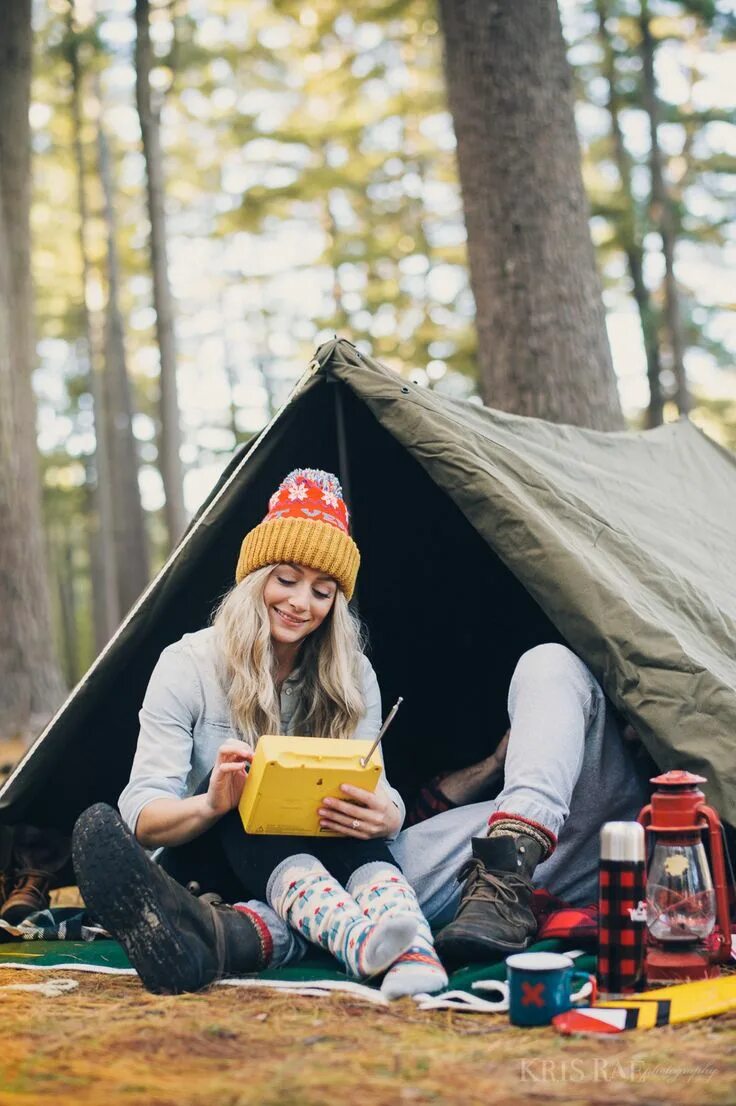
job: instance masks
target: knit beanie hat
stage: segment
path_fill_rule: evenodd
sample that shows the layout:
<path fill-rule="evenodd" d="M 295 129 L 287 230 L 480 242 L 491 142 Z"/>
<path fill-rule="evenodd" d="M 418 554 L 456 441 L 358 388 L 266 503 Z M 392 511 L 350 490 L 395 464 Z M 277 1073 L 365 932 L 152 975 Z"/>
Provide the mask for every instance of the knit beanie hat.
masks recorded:
<path fill-rule="evenodd" d="M 296 468 L 286 477 L 271 498 L 267 515 L 243 540 L 236 569 L 236 583 L 258 568 L 282 562 L 291 562 L 322 571 L 336 580 L 348 599 L 352 597 L 361 556 L 349 533 L 349 517 L 339 482 L 335 476 L 322 470 Z"/>

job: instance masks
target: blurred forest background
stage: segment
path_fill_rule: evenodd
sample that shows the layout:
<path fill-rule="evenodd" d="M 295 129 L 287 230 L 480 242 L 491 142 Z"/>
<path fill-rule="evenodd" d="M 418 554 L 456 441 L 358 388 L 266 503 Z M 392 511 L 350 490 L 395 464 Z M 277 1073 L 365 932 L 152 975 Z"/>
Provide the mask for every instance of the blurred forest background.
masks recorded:
<path fill-rule="evenodd" d="M 7 679 L 0 701 L 0 735 L 35 728 L 85 670 L 166 556 L 230 457 L 283 403 L 320 342 L 338 333 L 428 389 L 524 411 L 493 384 L 485 368 L 494 339 L 481 264 L 472 265 L 471 189 L 457 161 L 463 98 L 473 94 L 472 77 L 449 51 L 453 4 L 420 0 L 91 0 L 33 0 L 31 102 L 18 105 L 9 86 L 13 58 L 0 78 L 0 178 L 8 205 L 30 152 L 30 236 L 7 205 L 0 251 L 0 297 L 8 307 L 0 327 L 0 386 L 14 373 L 13 341 L 30 348 L 33 394 L 17 406 L 17 426 L 3 438 L 2 466 L 40 465 L 43 538 L 24 537 L 13 553 L 20 566 L 44 556 L 53 639 L 38 665 L 46 666 L 45 693 L 37 700 Z M 571 69 L 585 189 L 621 406 L 628 425 L 640 429 L 687 414 L 727 448 L 736 449 L 736 265 L 736 237 L 729 221 L 736 189 L 736 113 L 733 96 L 734 15 L 729 0 L 561 0 L 560 11 Z M 9 588 L 8 535 L 21 517 L 34 526 L 33 487 L 16 500 L 0 480 L 0 550 Z M 31 334 L 24 330 L 12 265 L 30 248 L 34 315 Z M 0 654 L 10 656 L 22 627 L 4 614 Z M 40 607 L 26 649 L 27 657 L 49 636 Z M 5 31 L 26 1 L 1 0 Z M 526 411 L 562 418 L 539 405 Z"/>

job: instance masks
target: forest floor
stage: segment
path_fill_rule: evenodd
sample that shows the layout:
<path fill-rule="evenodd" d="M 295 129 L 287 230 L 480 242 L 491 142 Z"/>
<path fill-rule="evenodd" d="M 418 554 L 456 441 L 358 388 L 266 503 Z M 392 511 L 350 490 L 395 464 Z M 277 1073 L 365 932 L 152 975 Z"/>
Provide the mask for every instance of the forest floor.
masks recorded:
<path fill-rule="evenodd" d="M 550 1028 L 528 1031 L 509 1027 L 507 1016 L 418 1011 L 409 999 L 384 1007 L 369 1007 L 348 996 L 313 999 L 218 986 L 200 994 L 171 997 L 148 995 L 136 979 L 66 972 L 42 973 L 0 968 L 0 1106 L 276 1106 L 397 1106 L 431 1104 L 438 1106 L 507 1106 L 537 1102 L 610 1106 L 702 1106 L 733 1106 L 736 1096 L 736 1013 L 686 1025 L 600 1038 L 563 1038 Z M 52 997 L 19 988 L 61 978 L 78 982 L 75 989 Z M 76 891 L 56 892 L 57 903 L 72 904 Z M 6 760 L 7 745 L 0 742 L 0 763 Z"/>
<path fill-rule="evenodd" d="M 406 1104 L 504 1105 L 536 1102 L 639 1106 L 702 1106 L 732 1106 L 736 1097 L 736 1013 L 689 1025 L 600 1038 L 561 1038 L 551 1028 L 531 1031 L 509 1028 L 506 1016 L 417 1011 L 408 998 L 385 1008 L 369 1008 L 344 995 L 313 999 L 220 987 L 195 995 L 164 997 L 147 994 L 135 979 L 78 975 L 78 989 L 52 998 L 5 987 L 39 980 L 39 973 L 0 970 L 0 1018 L 3 1042 L 0 1051 L 0 1104 L 7 1106 L 47 1103 L 59 1106 L 322 1106 L 356 1103 L 360 1106 L 402 1106 Z"/>

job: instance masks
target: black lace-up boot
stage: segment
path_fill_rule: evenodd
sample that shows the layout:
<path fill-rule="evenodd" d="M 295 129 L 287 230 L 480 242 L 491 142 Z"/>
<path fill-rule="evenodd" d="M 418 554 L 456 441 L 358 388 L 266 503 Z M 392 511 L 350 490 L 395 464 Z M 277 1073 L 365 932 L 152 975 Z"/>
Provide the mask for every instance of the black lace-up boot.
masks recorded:
<path fill-rule="evenodd" d="M 211 903 L 194 896 L 154 863 L 126 827 L 117 812 L 105 804 L 97 804 L 80 815 L 74 830 L 72 852 L 75 870 L 86 907 L 107 931 L 121 943 L 146 988 L 155 993 L 176 993 L 197 991 L 220 978 L 257 971 L 267 965 L 267 930 L 259 928 L 254 918 L 219 901 Z"/>
<path fill-rule="evenodd" d="M 521 833 L 505 833 L 472 840 L 473 857 L 460 870 L 458 881 L 466 881 L 456 918 L 438 934 L 435 944 L 437 952 L 445 964 L 455 965 L 481 961 L 492 961 L 527 947 L 537 930 L 537 923 L 530 906 L 532 892 L 531 877 L 535 868 L 547 851 L 539 840 Z"/>

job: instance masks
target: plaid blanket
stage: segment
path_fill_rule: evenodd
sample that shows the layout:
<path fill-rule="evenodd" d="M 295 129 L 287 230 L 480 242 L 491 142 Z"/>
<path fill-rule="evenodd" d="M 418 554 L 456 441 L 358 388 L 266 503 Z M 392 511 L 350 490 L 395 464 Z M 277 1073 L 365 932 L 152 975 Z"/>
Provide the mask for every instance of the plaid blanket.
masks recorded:
<path fill-rule="evenodd" d="M 92 941 L 99 937 L 108 935 L 101 927 L 90 924 L 85 911 L 75 907 L 64 907 L 44 910 L 31 915 L 20 924 L 13 926 L 0 918 L 0 944 L 11 942 L 35 940 L 40 941 Z"/>
<path fill-rule="evenodd" d="M 0 919 L 0 944 L 28 940 L 53 941 L 91 941 L 108 935 L 101 927 L 91 924 L 85 912 L 77 907 L 46 909 L 32 915 L 17 926 L 12 926 Z M 533 894 L 532 907 L 539 924 L 537 940 L 557 939 L 573 942 L 577 945 L 597 942 L 597 905 L 574 907 L 542 890 L 537 890 Z"/>

